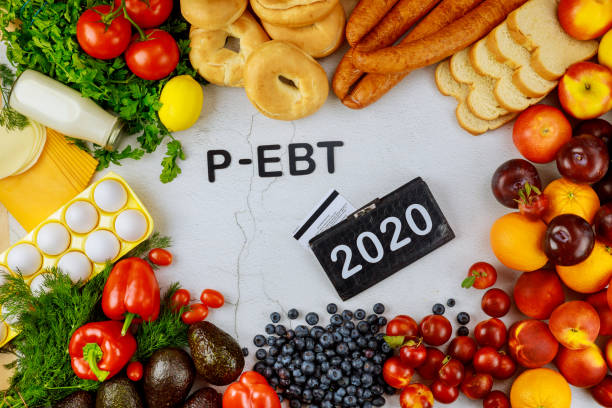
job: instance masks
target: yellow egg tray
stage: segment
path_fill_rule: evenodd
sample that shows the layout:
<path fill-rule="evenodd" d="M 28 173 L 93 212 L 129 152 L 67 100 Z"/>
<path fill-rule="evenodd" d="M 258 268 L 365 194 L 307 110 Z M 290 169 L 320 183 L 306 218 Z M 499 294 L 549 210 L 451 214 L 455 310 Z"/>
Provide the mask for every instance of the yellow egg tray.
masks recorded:
<path fill-rule="evenodd" d="M 36 276 L 43 274 L 45 270 L 56 266 L 62 256 L 70 252 L 76 251 L 86 255 L 85 250 L 85 244 L 88 236 L 97 231 L 102 230 L 110 231 L 119 240 L 120 248 L 118 254 L 110 261 L 115 262 L 150 236 L 153 232 L 154 222 L 146 208 L 125 180 L 113 172 L 110 172 L 76 196 L 35 228 L 22 239 L 0 254 L 0 270 L 4 269 L 14 276 L 17 272 L 10 269 L 7 259 L 11 250 L 21 244 L 32 244 L 42 256 L 42 263 L 38 271 L 23 277 L 29 285 Z M 67 249 L 59 254 L 52 256 L 44 253 L 36 244 L 37 235 L 41 228 L 50 223 L 60 223 L 66 228 L 70 235 L 70 241 Z M 84 201 L 93 205 L 98 214 L 98 222 L 88 233 L 77 233 L 70 229 L 65 219 L 66 210 L 76 201 Z M 114 180 L 121 184 L 127 193 L 126 203 L 118 210 L 114 212 L 108 212 L 101 209 L 94 200 L 94 192 L 98 185 L 107 180 Z M 115 221 L 118 215 L 126 210 L 139 210 L 147 221 L 146 233 L 136 241 L 126 241 L 119 236 L 115 229 Z M 0 347 L 3 347 L 19 333 L 8 324 L 2 320 L 0 324 L 4 325 L 4 329 L 0 329 Z M 99 273 L 104 269 L 106 262 L 97 263 L 88 258 L 92 267 L 88 280 Z"/>

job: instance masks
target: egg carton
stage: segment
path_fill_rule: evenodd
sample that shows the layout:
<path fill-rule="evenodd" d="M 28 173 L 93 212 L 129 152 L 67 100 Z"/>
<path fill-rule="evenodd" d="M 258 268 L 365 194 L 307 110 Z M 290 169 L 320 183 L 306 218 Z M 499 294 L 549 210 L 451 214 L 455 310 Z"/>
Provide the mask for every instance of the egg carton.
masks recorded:
<path fill-rule="evenodd" d="M 79 281 L 85 282 L 102 271 L 108 261 L 115 262 L 151 235 L 154 227 L 154 222 L 144 205 L 123 178 L 110 171 L 101 179 L 90 186 L 50 216 L 19 241 L 0 254 L 0 271 L 15 276 L 19 271 L 34 293 L 44 289 L 44 274 L 47 269 L 57 266 L 69 275 L 75 283 Z M 3 319 L 0 323 L 0 348 L 11 340 L 19 333 Z"/>

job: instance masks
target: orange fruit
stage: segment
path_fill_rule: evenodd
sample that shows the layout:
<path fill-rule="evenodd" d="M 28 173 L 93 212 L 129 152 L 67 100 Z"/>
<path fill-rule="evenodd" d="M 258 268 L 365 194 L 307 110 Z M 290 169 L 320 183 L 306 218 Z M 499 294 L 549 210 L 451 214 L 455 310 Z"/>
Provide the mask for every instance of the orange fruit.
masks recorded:
<path fill-rule="evenodd" d="M 572 290 L 582 293 L 594 293 L 606 288 L 612 277 L 612 252 L 610 248 L 598 241 L 596 241 L 592 252 L 587 259 L 577 265 L 569 266 L 556 266 L 556 269 L 562 281 Z"/>
<path fill-rule="evenodd" d="M 507 267 L 516 270 L 529 272 L 537 270 L 543 267 L 549 261 L 542 249 L 542 243 L 547 227 L 541 220 L 531 220 L 517 212 L 507 214 L 498 219 L 493 225 L 490 234 L 491 247 L 498 260 Z"/>
<path fill-rule="evenodd" d="M 514 382 L 511 389 L 510 396 L 511 404 L 512 408 L 570 408 L 571 402 L 571 391 L 569 385 L 562 375 L 557 372 L 547 368 L 540 368 L 524 371 Z"/>
<path fill-rule="evenodd" d="M 545 222 L 548 223 L 555 217 L 562 214 L 574 214 L 586 219 L 590 224 L 600 206 L 600 201 L 595 191 L 589 185 L 583 184 L 576 184 L 568 180 L 561 178 L 550 183 L 545 189 L 543 193 L 549 198 L 550 206 L 544 217 Z"/>

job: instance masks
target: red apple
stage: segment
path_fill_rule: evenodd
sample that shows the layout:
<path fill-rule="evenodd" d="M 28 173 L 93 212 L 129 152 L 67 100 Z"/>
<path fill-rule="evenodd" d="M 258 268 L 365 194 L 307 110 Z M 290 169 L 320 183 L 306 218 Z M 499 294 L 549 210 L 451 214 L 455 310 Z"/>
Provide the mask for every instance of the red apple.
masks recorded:
<path fill-rule="evenodd" d="M 582 350 L 570 350 L 564 347 L 561 347 L 555 361 L 556 366 L 569 383 L 577 387 L 587 388 L 592 387 L 600 383 L 605 377 L 608 371 L 608 367 L 605 360 L 602 352 L 597 345 L 593 344 Z"/>
<path fill-rule="evenodd" d="M 508 341 L 508 346 L 511 356 L 522 366 L 528 368 L 536 368 L 541 367 L 553 361 L 558 351 L 559 345 L 557 341 L 551 333 L 547 324 L 538 320 L 525 320 L 514 324 L 510 329 Z"/>
<path fill-rule="evenodd" d="M 592 119 L 600 116 L 612 109 L 612 71 L 604 66 L 590 62 L 579 62 L 570 67 L 560 81 L 558 89 L 559 98 L 562 106 L 566 112 L 579 119 Z"/>
<path fill-rule="evenodd" d="M 607 289 L 590 295 L 585 300 L 592 305 L 597 311 L 599 315 L 600 319 L 600 329 L 599 336 L 607 336 L 612 335 L 612 309 L 610 309 L 607 299 Z"/>
<path fill-rule="evenodd" d="M 556 308 L 551 315 L 549 322 L 549 326 L 552 333 L 555 337 L 562 345 L 571 350 L 579 350 L 587 348 L 594 342 L 598 335 L 600 330 L 600 321 L 599 316 L 595 308 L 588 303 L 583 301 L 571 301 L 563 304 Z"/>
<path fill-rule="evenodd" d="M 605 34 L 612 26 L 612 0 L 561 0 L 558 7 L 558 17 L 562 26 L 567 33 L 578 40 L 590 40 L 595 39 Z"/>

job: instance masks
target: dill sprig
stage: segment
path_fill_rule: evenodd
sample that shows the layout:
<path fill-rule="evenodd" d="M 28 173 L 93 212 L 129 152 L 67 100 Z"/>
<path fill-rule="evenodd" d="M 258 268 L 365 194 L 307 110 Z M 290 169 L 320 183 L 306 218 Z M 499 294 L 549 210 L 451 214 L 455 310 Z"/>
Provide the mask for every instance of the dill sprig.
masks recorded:
<path fill-rule="evenodd" d="M 0 126 L 10 130 L 20 130 L 25 128 L 29 124 L 29 120 L 23 115 L 11 108 L 8 103 L 8 98 L 15 80 L 15 76 L 12 70 L 7 66 L 3 64 L 0 64 L 0 92 L 2 95 L 2 108 L 0 111 Z"/>

